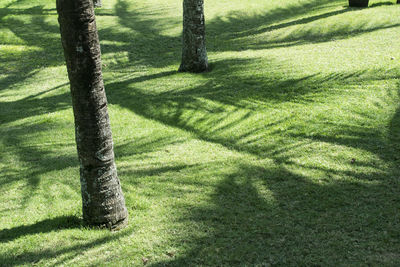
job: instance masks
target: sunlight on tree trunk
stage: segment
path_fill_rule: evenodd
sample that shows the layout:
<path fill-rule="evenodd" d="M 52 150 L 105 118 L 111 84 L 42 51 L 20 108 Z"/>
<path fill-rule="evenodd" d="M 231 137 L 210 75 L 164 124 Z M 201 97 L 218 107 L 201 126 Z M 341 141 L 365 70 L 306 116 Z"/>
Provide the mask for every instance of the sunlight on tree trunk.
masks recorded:
<path fill-rule="evenodd" d="M 101 0 L 93 0 L 94 7 L 101 7 L 102 5 L 102 4 Z"/>
<path fill-rule="evenodd" d="M 59 15 L 58 19 L 60 26 L 61 38 L 65 56 L 70 84 L 75 122 L 75 130 L 80 169 L 83 215 L 84 221 L 89 225 L 105 227 L 112 229 L 119 229 L 127 224 L 127 211 L 114 160 L 113 144 L 107 108 L 107 103 L 102 76 L 101 63 L 101 54 L 92 0 L 57 0 L 57 11 Z"/>
<path fill-rule="evenodd" d="M 179 71 L 184 72 L 203 72 L 208 70 L 208 61 L 206 48 L 205 41 L 205 30 L 204 7 L 204 0 L 183 0 L 183 38 L 182 57 L 182 61 L 180 66 Z"/>

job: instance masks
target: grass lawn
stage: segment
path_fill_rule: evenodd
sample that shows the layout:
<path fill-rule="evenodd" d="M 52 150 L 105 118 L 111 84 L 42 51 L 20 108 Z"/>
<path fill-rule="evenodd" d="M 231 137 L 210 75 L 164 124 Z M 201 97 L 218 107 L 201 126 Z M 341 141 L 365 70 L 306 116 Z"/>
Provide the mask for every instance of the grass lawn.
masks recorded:
<path fill-rule="evenodd" d="M 400 266 L 400 41 L 400 5 L 394 5 L 395 1 L 370 1 L 370 8 L 352 9 L 347 7 L 347 1 L 323 0 L 230 0 L 206 1 L 207 47 L 212 71 L 201 75 L 177 73 L 181 50 L 181 0 L 103 0 L 103 7 L 96 10 L 104 67 L 103 71 L 113 132 L 117 165 L 130 216 L 130 225 L 118 233 L 82 226 L 79 169 L 74 138 L 74 128 L 67 74 L 61 45 L 54 0 L 0 0 L 0 266 L 142 266 L 146 261 L 146 266 L 317 266 Z"/>

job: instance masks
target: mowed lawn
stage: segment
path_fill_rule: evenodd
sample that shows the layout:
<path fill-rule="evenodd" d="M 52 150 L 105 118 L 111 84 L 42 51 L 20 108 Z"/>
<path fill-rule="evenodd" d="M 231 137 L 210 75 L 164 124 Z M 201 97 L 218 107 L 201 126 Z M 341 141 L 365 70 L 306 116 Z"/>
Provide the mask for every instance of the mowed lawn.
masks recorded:
<path fill-rule="evenodd" d="M 117 165 L 130 216 L 130 226 L 119 232 L 87 228 L 82 224 L 79 173 L 68 79 L 61 45 L 54 0 L 0 0 L 0 266 L 218 266 L 345 266 L 400 266 L 400 40 L 400 6 L 393 1 L 370 1 L 370 7 L 362 9 L 347 8 L 347 1 L 317 0 L 230 0 L 206 1 L 207 45 L 211 71 L 203 74 L 178 74 L 181 50 L 181 0 L 103 0 L 103 7 L 95 11 L 102 49 L 103 70 L 114 140 Z"/>

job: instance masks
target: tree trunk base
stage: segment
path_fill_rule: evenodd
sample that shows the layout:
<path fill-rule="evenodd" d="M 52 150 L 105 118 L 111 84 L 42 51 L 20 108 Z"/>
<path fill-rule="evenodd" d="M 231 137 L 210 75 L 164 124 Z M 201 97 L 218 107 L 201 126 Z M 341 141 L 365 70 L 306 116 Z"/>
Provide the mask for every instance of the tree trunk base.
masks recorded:
<path fill-rule="evenodd" d="M 349 6 L 352 7 L 368 7 L 369 1 L 370 0 L 349 0 Z"/>
<path fill-rule="evenodd" d="M 125 218 L 119 221 L 112 225 L 110 223 L 109 227 L 106 227 L 112 231 L 118 231 L 124 228 L 128 225 L 128 217 Z"/>
<path fill-rule="evenodd" d="M 128 217 L 114 223 L 109 222 L 96 225 L 91 222 L 85 222 L 86 225 L 93 227 L 97 227 L 101 229 L 108 229 L 111 231 L 118 231 L 124 228 L 128 225 Z"/>
<path fill-rule="evenodd" d="M 208 64 L 195 65 L 189 66 L 181 64 L 178 70 L 178 72 L 185 72 L 196 73 L 200 73 L 209 71 L 209 67 Z"/>

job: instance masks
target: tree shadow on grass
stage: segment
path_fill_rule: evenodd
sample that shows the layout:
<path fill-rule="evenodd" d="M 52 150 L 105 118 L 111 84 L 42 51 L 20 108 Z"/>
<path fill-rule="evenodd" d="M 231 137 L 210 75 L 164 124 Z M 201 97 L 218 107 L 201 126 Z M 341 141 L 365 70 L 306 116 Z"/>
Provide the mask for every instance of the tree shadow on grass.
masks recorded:
<path fill-rule="evenodd" d="M 71 153 L 70 149 L 65 153 L 65 147 L 75 147 L 74 143 L 47 146 L 43 144 L 28 146 L 23 143 L 31 134 L 38 135 L 46 134 L 54 125 L 31 124 L 21 124 L 17 127 L 11 127 L 1 139 L 10 149 L 10 153 L 17 156 L 24 167 L 14 171 L 14 164 L 4 168 L 6 174 L 0 178 L 0 189 L 5 197 L 8 193 L 8 188 L 13 188 L 21 195 L 15 203 L 22 203 L 21 207 L 17 207 L 10 198 L 6 198 L 13 206 L 7 210 L 0 210 L 1 216 L 12 214 L 24 213 L 32 198 L 38 196 L 45 199 L 38 209 L 44 206 L 51 212 L 54 201 L 58 206 L 62 200 L 69 201 L 80 198 L 71 195 L 71 191 L 75 191 L 79 195 L 80 188 L 78 170 L 74 179 L 70 176 L 64 177 L 56 174 L 71 166 L 77 170 L 79 166 L 75 153 Z M 55 265 L 68 264 L 75 259 L 80 257 L 87 252 L 99 249 L 105 249 L 107 245 L 131 234 L 134 230 L 132 224 L 120 232 L 111 234 L 105 231 L 100 238 L 93 237 L 88 229 L 84 228 L 80 219 L 74 216 L 63 216 L 40 221 L 31 225 L 16 226 L 10 229 L 0 229 L 0 243 L 9 243 L 0 255 L 0 265 L 11 266 L 38 264 L 42 261 L 49 262 Z M 179 138 L 172 136 L 156 139 L 148 138 L 136 138 L 135 142 L 119 143 L 115 149 L 120 158 L 129 157 L 138 157 L 144 154 L 153 152 L 166 146 L 176 144 L 180 142 Z M 136 176 L 149 176 L 187 168 L 187 166 L 164 166 L 157 170 L 136 170 Z M 139 203 L 135 203 L 138 199 L 130 200 L 127 186 L 136 184 L 138 179 L 129 179 L 125 177 L 122 182 L 126 196 L 127 204 L 129 209 L 138 206 L 142 209 L 147 209 Z M 16 250 L 11 247 L 25 238 L 32 240 L 29 236 L 34 236 L 36 246 L 25 249 Z M 120 167 L 119 177 L 124 177 L 126 172 L 129 172 L 129 167 Z M 86 230 L 84 233 L 69 234 L 68 230 Z M 12 186 L 17 183 L 24 184 L 20 187 Z M 51 194 L 57 189 L 56 198 Z M 80 205 L 80 201 L 76 201 L 76 207 Z M 52 171 L 55 175 L 48 175 Z M 32 217 L 24 219 L 30 221 Z M 72 190 L 67 190 L 63 186 L 67 187 Z M 50 247 L 47 243 L 55 245 Z M 0 155 L 5 155 L 5 150 Z M 110 253 L 108 247 L 106 253 Z"/>
<path fill-rule="evenodd" d="M 351 20 L 345 13 L 352 12 L 361 12 L 348 7 L 332 11 L 326 11 L 326 5 L 338 8 L 342 1 L 306 1 L 299 4 L 295 4 L 280 8 L 271 9 L 260 15 L 249 15 L 243 12 L 234 12 L 222 18 L 218 17 L 207 20 L 207 48 L 211 52 L 240 51 L 250 49 L 266 49 L 280 47 L 289 47 L 303 44 L 328 42 L 333 40 L 346 39 L 366 33 L 400 26 L 400 22 L 392 21 L 378 21 L 371 22 L 371 16 L 363 13 L 357 14 L 357 20 Z M 154 11 L 143 9 L 133 9 L 125 0 L 119 0 L 115 6 L 115 14 L 119 19 L 120 25 L 132 31 L 128 33 L 111 28 L 100 28 L 99 33 L 101 39 L 109 41 L 117 40 L 121 43 L 115 44 L 108 42 L 102 46 L 105 53 L 123 52 L 128 52 L 128 63 L 118 63 L 119 66 L 111 66 L 113 71 L 137 64 L 142 65 L 148 65 L 159 68 L 168 66 L 172 64 L 178 64 L 181 54 L 181 37 L 163 34 L 163 30 L 167 29 L 176 24 L 176 18 L 166 18 L 159 21 L 152 18 Z M 345 16 L 342 21 L 328 19 L 339 16 Z M 323 30 L 319 21 L 324 21 Z M 264 37 L 258 37 L 265 33 L 270 33 Z M 295 29 L 291 26 L 304 25 Z"/>
<path fill-rule="evenodd" d="M 398 240 L 400 236 L 400 216 L 399 212 L 400 198 L 399 164 L 400 160 L 400 113 L 398 108 L 387 127 L 387 135 L 382 134 L 382 129 L 369 128 L 368 121 L 377 119 L 371 111 L 352 123 L 344 121 L 333 124 L 328 121 L 324 122 L 326 128 L 322 127 L 319 135 L 306 133 L 293 135 L 290 130 L 288 137 L 296 140 L 297 146 L 280 145 L 278 150 L 266 152 L 270 161 L 262 161 L 258 159 L 238 162 L 235 170 L 221 178 L 214 190 L 210 195 L 208 205 L 189 205 L 182 207 L 183 213 L 176 221 L 197 229 L 175 236 L 172 243 L 183 244 L 184 249 L 180 250 L 171 258 L 152 263 L 151 266 L 233 266 L 246 265 L 257 266 L 280 265 L 296 266 L 301 265 L 380 265 L 397 266 L 400 262 L 400 246 Z M 364 151 L 376 155 L 382 163 L 378 164 L 376 160 L 356 158 L 354 162 L 344 154 L 342 158 L 338 158 L 333 155 L 326 155 L 326 148 L 320 149 L 321 143 L 326 146 Z M 324 159 L 320 162 L 309 162 L 301 156 L 308 149 L 313 149 L 314 156 Z M 341 153 L 341 149 L 331 154 Z M 291 127 L 299 126 L 294 123 Z"/>
<path fill-rule="evenodd" d="M 309 27 L 304 27 L 283 36 L 278 35 L 268 40 L 263 39 L 257 40 L 246 38 L 276 30 L 289 28 L 294 25 L 302 24 L 306 25 L 324 19 L 341 15 L 350 11 L 352 9 L 346 9 L 324 12 L 326 5 L 338 5 L 341 1 L 304 1 L 304 2 L 266 11 L 265 14 L 249 16 L 243 13 L 232 13 L 225 19 L 217 18 L 207 21 L 209 50 L 218 52 L 227 51 L 238 51 L 246 49 L 263 49 L 289 46 L 307 43 L 316 43 L 329 41 L 333 39 L 342 39 L 368 32 L 400 26 L 398 23 L 378 22 L 372 23 L 366 28 L 364 21 L 353 22 L 351 26 L 347 25 L 331 25 L 329 32 L 312 32 Z M 161 33 L 165 29 L 170 28 L 170 25 L 176 25 L 177 18 L 164 19 L 157 21 L 148 15 L 155 15 L 148 10 L 131 9 L 127 1 L 118 0 L 113 14 L 119 18 L 119 24 L 133 31 L 132 32 L 120 31 L 115 28 L 104 28 L 99 24 L 99 34 L 102 41 L 102 49 L 104 54 L 120 52 L 128 52 L 129 62 L 107 67 L 111 71 L 117 71 L 137 64 L 149 65 L 153 67 L 166 67 L 179 62 L 181 54 L 181 36 L 172 36 Z M 20 44 L 31 48 L 22 52 L 1 58 L 3 63 L 0 68 L 5 75 L 0 78 L 2 90 L 10 88 L 34 75 L 40 69 L 44 67 L 59 66 L 64 64 L 58 26 L 55 19 L 51 23 L 46 18 L 47 12 L 53 12 L 42 5 L 20 10 L 10 5 L 0 11 L 1 24 L 21 40 Z M 113 44 L 116 40 L 119 44 Z"/>
<path fill-rule="evenodd" d="M 46 219 L 31 225 L 27 225 L 19 226 L 9 229 L 4 229 L 0 230 L 0 243 L 8 242 L 21 237 L 29 235 L 40 234 L 67 229 L 78 228 L 82 226 L 82 220 L 74 216 L 63 216 L 50 219 Z"/>
<path fill-rule="evenodd" d="M 6 266 L 19 266 L 25 264 L 36 264 L 45 259 L 52 260 L 55 265 L 61 265 L 75 258 L 89 250 L 100 247 L 101 245 L 118 240 L 132 233 L 133 229 L 126 229 L 117 233 L 110 233 L 102 237 L 87 241 L 82 241 L 75 245 L 67 246 L 55 247 L 51 249 L 43 249 L 35 251 L 22 253 L 16 256 L 12 255 L 0 255 L 0 261 Z M 71 216 L 66 216 L 53 219 L 45 220 L 30 226 L 24 226 L 2 231 L 0 235 L 4 237 L 6 241 L 9 240 L 32 234 L 41 233 L 48 233 L 56 231 L 60 231 L 70 229 L 81 228 L 81 223 L 78 218 Z M 56 261 L 55 258 L 59 258 Z"/>
<path fill-rule="evenodd" d="M 61 111 L 66 109 L 71 108 L 71 98 L 69 93 L 63 93 L 49 96 L 41 97 L 43 95 L 51 92 L 56 91 L 69 84 L 65 83 L 49 89 L 41 91 L 41 92 L 34 95 L 30 95 L 18 100 L 14 101 L 0 101 L 0 108 L 1 114 L 0 119 L 0 123 L 8 123 L 20 120 L 21 119 L 37 116 L 54 112 Z"/>
<path fill-rule="evenodd" d="M 24 124 L 19 127 L 14 127 L 2 132 L 4 135 L 0 140 L 4 146 L 10 149 L 1 153 L 1 157 L 9 157 L 11 153 L 14 158 L 9 166 L 3 168 L 3 174 L 0 180 L 1 191 L 6 195 L 7 190 L 18 184 L 23 183 L 24 186 L 19 189 L 20 196 L 16 202 L 21 209 L 27 208 L 32 198 L 36 197 L 38 192 L 48 200 L 48 204 L 51 205 L 51 201 L 54 196 L 51 188 L 57 184 L 65 186 L 75 192 L 79 192 L 79 178 L 74 181 L 49 176 L 48 174 L 64 170 L 70 167 L 74 167 L 78 168 L 78 161 L 75 155 L 70 155 L 68 148 L 75 147 L 73 143 L 51 143 L 47 145 L 26 144 L 25 141 L 36 135 L 47 134 L 54 126 L 35 124 Z M 71 196 L 70 193 L 57 192 L 62 197 L 68 200 Z M 0 210 L 3 214 L 9 210 Z M 8 159 L 3 161 L 8 162 Z"/>
<path fill-rule="evenodd" d="M 399 106 L 396 111 L 389 125 L 389 129 L 388 139 L 390 143 L 391 144 L 389 153 L 386 153 L 391 156 L 387 159 L 390 160 L 395 160 L 397 167 L 400 163 L 400 129 L 400 106 Z M 399 89 L 398 93 L 400 97 L 400 81 L 399 83 Z"/>
<path fill-rule="evenodd" d="M 21 8 L 9 8 L 11 7 L 0 8 L 0 18 L 4 17 L 11 14 L 14 15 L 57 15 L 56 8 L 44 8 L 44 6 L 31 6 L 33 7 L 23 9 Z"/>
<path fill-rule="evenodd" d="M 189 132 L 199 139 L 226 146 L 230 149 L 247 152 L 259 157 L 268 156 L 270 151 L 279 150 L 279 145 L 264 140 L 264 138 L 290 130 L 292 114 L 265 119 L 259 115 L 268 110 L 274 111 L 280 105 L 286 103 L 296 103 L 296 105 L 303 105 L 342 93 L 338 91 L 332 92 L 331 88 L 370 80 L 379 79 L 379 75 L 365 71 L 358 71 L 346 73 L 333 73 L 329 75 L 316 74 L 305 77 L 293 78 L 278 78 L 275 74 L 259 76 L 245 76 L 240 72 L 244 68 L 251 68 L 252 61 L 236 59 L 216 62 L 214 73 L 204 74 L 207 78 L 203 84 L 187 88 L 178 88 L 174 90 L 158 93 L 141 89 L 136 85 L 137 78 L 128 79 L 124 81 L 106 84 L 109 90 L 108 97 L 110 103 L 122 106 L 147 119 L 156 120 L 163 124 Z M 155 75 L 161 79 L 167 77 L 174 79 L 183 74 L 165 72 Z M 235 127 L 240 131 L 234 132 Z M 385 75 L 391 73 L 386 71 Z M 396 75 L 396 71 L 391 74 Z"/>
<path fill-rule="evenodd" d="M 347 7 L 337 10 L 325 12 L 324 8 L 331 6 L 338 8 L 340 1 L 302 1 L 304 2 L 289 4 L 286 6 L 266 10 L 264 14 L 253 14 L 250 16 L 243 11 L 238 11 L 232 12 L 224 17 L 217 17 L 207 21 L 207 32 L 210 36 L 210 38 L 217 37 L 222 34 L 224 41 L 231 40 L 242 37 L 248 37 L 267 32 L 281 29 L 296 25 L 309 23 L 323 19 L 343 14 L 355 10 Z M 309 16 L 306 14 L 312 14 Z"/>
<path fill-rule="evenodd" d="M 393 2 L 386 1 L 388 2 L 384 2 L 374 3 L 369 6 L 369 8 L 383 6 L 388 6 L 396 4 Z"/>
<path fill-rule="evenodd" d="M 371 110 L 357 111 L 353 113 L 355 116 L 351 122 L 342 121 L 334 123 L 327 121 L 325 123 L 325 130 L 331 134 L 327 134 L 323 132 L 319 133 L 315 133 L 309 136 L 294 133 L 290 133 L 289 136 L 294 138 L 298 137 L 312 141 L 323 142 L 350 147 L 357 149 L 361 149 L 378 155 L 380 159 L 390 164 L 391 168 L 395 168 L 400 162 L 400 137 L 399 133 L 400 125 L 400 107 L 398 107 L 388 125 L 384 125 L 387 127 L 387 133 L 383 133 L 381 128 L 372 128 L 371 125 L 380 118 L 371 112 Z M 376 111 L 382 108 L 380 102 L 383 100 L 377 99 L 373 107 Z M 389 91 L 388 96 L 392 98 L 388 101 L 393 101 L 398 98 Z M 398 91 L 400 96 L 400 83 L 398 83 Z"/>
<path fill-rule="evenodd" d="M 0 180 L 0 185 L 4 188 L 8 188 L 12 185 L 24 181 L 26 185 L 22 199 L 21 204 L 24 207 L 29 204 L 29 200 L 34 196 L 39 187 L 43 175 L 50 172 L 63 170 L 69 167 L 78 166 L 77 158 L 74 156 L 63 154 L 68 147 L 74 146 L 73 144 L 55 140 L 49 133 L 56 127 L 66 127 L 70 122 L 51 123 L 45 120 L 37 120 L 38 116 L 56 112 L 69 108 L 71 106 L 69 94 L 65 93 L 57 94 L 55 93 L 67 84 L 61 84 L 61 85 L 51 88 L 15 101 L 4 102 L 0 102 L 0 122 L 4 125 L 15 122 L 22 119 L 31 118 L 35 122 L 24 122 L 2 128 L 0 142 L 9 149 L 0 153 L 0 156 L 6 163 L 11 155 L 7 154 L 13 152 L 12 157 L 15 157 L 17 164 L 14 163 L 3 169 L 3 174 Z M 49 136 L 49 141 L 42 145 L 26 142 L 43 134 Z M 69 187 L 68 181 L 60 180 L 60 182 Z M 46 180 L 46 186 L 52 183 Z M 51 195 L 46 196 L 51 198 Z"/>
<path fill-rule="evenodd" d="M 393 178 L 398 176 L 392 165 L 398 165 L 385 153 L 379 151 L 381 145 L 385 149 L 398 146 L 397 129 L 391 130 L 393 139 L 390 143 L 382 142 L 379 133 L 367 134 L 350 126 L 336 125 L 350 136 L 356 138 L 353 147 L 364 149 L 377 154 L 380 158 L 388 160 L 390 166 L 384 174 L 378 172 L 366 174 L 352 170 L 343 171 L 330 168 L 322 169 L 318 166 L 303 166 L 284 153 L 290 150 L 301 149 L 308 144 L 316 141 L 352 147 L 351 140 L 332 135 L 325 139 L 310 138 L 305 133 L 291 136 L 306 142 L 296 141 L 291 145 L 275 144 L 259 146 L 262 140 L 272 134 L 279 135 L 285 131 L 278 127 L 291 119 L 290 114 L 270 123 L 246 128 L 244 132 L 229 136 L 220 133 L 233 132 L 235 125 L 243 125 L 259 110 L 268 106 L 271 102 L 280 103 L 300 101 L 304 104 L 313 101 L 310 95 L 323 92 L 332 81 L 346 83 L 353 77 L 361 77 L 364 73 L 338 73 L 328 77 L 312 76 L 289 80 L 226 76 L 222 81 L 212 75 L 207 83 L 172 94 L 149 93 L 130 84 L 176 75 L 170 72 L 108 84 L 112 90 L 110 102 L 125 107 L 146 118 L 156 120 L 163 124 L 190 132 L 197 138 L 218 144 L 230 150 L 253 155 L 256 159 L 270 157 L 275 161 L 274 167 L 251 163 L 239 163 L 236 171 L 224 177 L 210 196 L 211 207 L 190 206 L 188 215 L 181 218 L 183 222 L 201 224 L 203 237 L 181 239 L 177 236 L 176 242 L 186 243 L 187 250 L 176 258 L 164 263 L 173 265 L 202 264 L 229 265 L 270 263 L 281 264 L 299 263 L 312 264 L 347 263 L 365 258 L 365 262 L 382 262 L 385 256 L 389 263 L 398 263 L 398 247 L 395 243 L 399 236 L 398 203 L 398 182 Z M 79 252 L 114 240 L 109 236 L 91 242 L 39 252 L 28 252 L 18 258 L 2 255 L 1 262 L 17 265 L 65 255 L 70 258 L 77 256 Z M 309 176 L 296 173 L 291 166 L 310 172 L 321 172 L 325 174 L 327 181 L 310 181 Z M 185 166 L 176 166 L 135 173 L 138 175 L 157 175 L 164 172 L 185 170 Z M 176 55 L 159 64 L 151 57 L 143 59 L 144 63 L 156 66 L 164 66 L 177 61 Z M 232 90 L 238 82 L 253 85 L 253 90 Z M 120 48 L 109 46 L 110 51 L 133 51 L 134 44 Z M 246 67 L 246 62 L 235 61 L 236 65 L 224 73 Z M 350 177 L 349 181 L 339 182 L 330 180 L 336 177 Z M 224 66 L 230 62 L 216 63 L 216 71 Z M 179 38 L 171 38 L 168 42 L 172 45 L 177 44 Z M 8 232 L 11 240 L 19 237 L 16 233 Z M 163 48 L 152 52 L 168 53 L 169 49 Z M 154 46 L 149 49 L 139 48 L 138 52 L 149 51 L 158 47 Z M 55 107 L 56 111 L 61 98 L 54 98 Z M 218 104 L 205 106 L 204 99 Z M 152 146 L 144 145 L 143 151 L 151 150 Z M 47 164 L 45 156 L 38 164 Z M 397 114 L 391 125 L 397 125 Z M 376 141 L 370 146 L 366 145 L 371 139 Z M 160 43 L 165 38 L 155 36 Z M 357 161 L 356 167 L 362 164 L 371 164 Z M 152 35 L 145 41 L 155 40 Z M 25 136 L 14 132 L 20 139 Z M 227 109 L 224 105 L 231 105 L 233 109 Z M 252 105 L 258 98 L 259 104 Z M 36 151 L 36 156 L 44 151 Z M 236 117 L 232 120 L 227 120 L 232 116 Z M 233 43 L 233 51 L 237 49 Z"/>
<path fill-rule="evenodd" d="M 42 6 L 35 6 L 25 9 L 11 8 L 12 4 L 16 4 L 21 1 L 14 1 L 4 8 L 0 9 L 0 25 L 12 33 L 14 37 L 9 40 L 0 40 L 4 45 L 18 46 L 25 47 L 22 51 L 19 49 L 5 47 L 5 51 L 0 57 L 2 64 L 0 64 L 0 72 L 5 76 L 0 78 L 1 90 L 9 89 L 10 88 L 14 89 L 15 84 L 22 83 L 29 78 L 34 76 L 41 68 L 63 65 L 64 61 L 58 27 L 45 19 L 54 18 L 48 15 L 55 15 L 54 9 L 47 9 Z"/>
<path fill-rule="evenodd" d="M 221 181 L 210 196 L 210 203 L 207 207 L 187 206 L 186 212 L 179 222 L 188 225 L 196 225 L 196 232 L 191 236 L 176 237 L 175 243 L 184 243 L 185 250 L 177 254 L 175 258 L 156 263 L 151 266 L 177 266 L 200 265 L 216 266 L 257 265 L 309 265 L 356 264 L 362 262 L 366 264 L 397 264 L 400 260 L 397 241 L 400 231 L 400 218 L 397 211 L 400 200 L 398 194 L 399 185 L 391 176 L 377 177 L 370 177 L 375 179 L 379 178 L 380 184 L 370 185 L 357 181 L 327 182 L 322 184 L 292 172 L 283 166 L 274 168 L 258 166 L 255 164 L 237 165 L 238 170 Z"/>
<path fill-rule="evenodd" d="M 209 203 L 205 205 L 191 205 L 181 208 L 182 214 L 177 221 L 186 225 L 196 225 L 195 230 L 177 234 L 173 244 L 183 244 L 184 249 L 169 259 L 154 263 L 154 266 L 179 266 L 202 265 L 218 266 L 251 265 L 287 265 L 380 264 L 397 265 L 400 261 L 398 239 L 400 232 L 400 219 L 398 211 L 400 197 L 398 193 L 400 189 L 398 163 L 400 147 L 398 112 L 393 116 L 387 139 L 384 134 L 386 125 L 377 128 L 375 122 L 381 119 L 371 108 L 362 113 L 353 112 L 357 119 L 344 117 L 342 121 L 319 116 L 307 122 L 291 120 L 292 115 L 275 114 L 276 120 L 261 118 L 262 123 L 254 124 L 251 118 L 266 109 L 288 103 L 295 103 L 305 108 L 315 102 L 330 101 L 326 98 L 342 95 L 341 91 L 331 91 L 332 87 L 350 89 L 346 86 L 372 83 L 385 77 L 395 79 L 397 74 L 396 70 L 387 77 L 384 71 L 360 71 L 345 73 L 318 74 L 296 80 L 274 78 L 266 75 L 259 79 L 240 75 L 239 69 L 248 67 L 249 61 L 217 62 L 213 73 L 204 75 L 209 79 L 202 85 L 159 93 L 147 92 L 128 80 L 107 85 L 110 89 L 109 99 L 111 103 L 120 105 L 146 118 L 186 131 L 196 138 L 219 145 L 228 150 L 243 154 L 250 154 L 255 162 L 237 162 L 236 171 L 223 177 L 209 196 Z M 374 155 L 377 159 L 365 158 L 352 161 L 348 154 L 340 155 L 342 146 L 347 152 L 355 150 Z M 318 158 L 319 153 L 322 161 L 310 162 L 301 158 L 303 154 Z M 321 126 L 313 130 L 303 130 L 304 123 Z M 236 87 L 243 84 L 256 85 L 242 91 Z M 219 66 L 226 66 L 226 80 Z M 376 110 L 382 112 L 383 107 L 376 103 Z M 194 167 L 188 166 L 185 171 L 189 173 Z M 383 103 L 389 99 L 375 99 Z"/>

